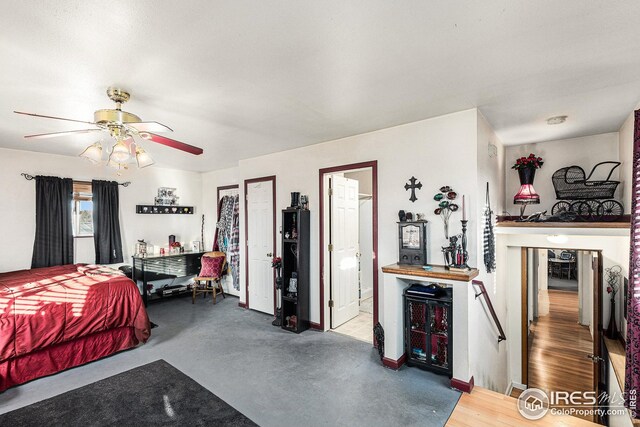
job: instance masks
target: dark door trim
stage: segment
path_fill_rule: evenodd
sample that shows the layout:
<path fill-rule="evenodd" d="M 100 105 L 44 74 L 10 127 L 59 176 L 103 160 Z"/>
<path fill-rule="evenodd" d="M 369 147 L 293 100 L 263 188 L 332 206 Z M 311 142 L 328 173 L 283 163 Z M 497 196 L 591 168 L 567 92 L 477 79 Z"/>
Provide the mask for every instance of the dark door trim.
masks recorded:
<path fill-rule="evenodd" d="M 220 192 L 225 190 L 234 189 L 239 189 L 239 185 L 237 184 L 233 184 L 235 185 L 218 186 L 217 189 L 217 203 L 219 203 L 220 199 Z"/>
<path fill-rule="evenodd" d="M 593 266 L 594 272 L 593 295 L 593 302 L 592 309 L 595 321 L 593 327 L 594 334 L 593 339 L 593 353 L 595 357 L 602 357 L 603 350 L 601 344 L 603 334 L 602 307 L 603 302 L 602 298 L 603 264 L 603 253 L 602 249 L 569 248 L 561 248 L 564 250 L 569 250 L 581 252 L 594 252 L 598 254 L 597 260 L 593 260 L 598 263 Z M 528 387 L 528 351 L 529 347 L 528 338 L 528 298 L 527 275 L 528 264 L 527 249 L 559 249 L 544 247 L 530 246 L 528 247 L 521 247 L 521 301 L 522 307 L 521 311 L 522 315 L 521 319 L 522 331 L 522 384 Z M 593 379 L 593 390 L 598 392 L 601 380 L 607 380 L 600 378 L 599 366 L 602 361 L 594 364 Z"/>
<path fill-rule="evenodd" d="M 319 272 L 320 278 L 320 323 L 311 325 L 316 329 L 324 330 L 324 289 L 325 285 L 324 280 L 324 250 L 325 246 L 324 231 L 324 175 L 329 173 L 338 172 L 342 172 L 356 169 L 371 168 L 372 178 L 372 214 L 373 256 L 373 324 L 377 323 L 379 318 L 378 307 L 378 199 L 378 185 L 377 160 L 371 161 L 344 165 L 320 169 L 319 174 L 319 263 L 320 270 Z M 373 333 L 373 325 L 372 326 L 372 335 Z"/>
<path fill-rule="evenodd" d="M 249 294 L 248 290 L 249 282 L 249 265 L 248 232 L 248 185 L 254 183 L 272 181 L 272 195 L 273 199 L 272 203 L 273 211 L 273 254 L 276 254 L 276 175 L 244 180 L 245 222 L 245 231 L 244 235 L 245 255 L 245 304 L 239 303 L 240 306 L 244 306 L 246 308 L 250 308 L 249 303 Z M 274 315 L 276 311 L 276 300 L 275 277 L 275 272 L 274 270 L 272 285 L 273 289 Z"/>

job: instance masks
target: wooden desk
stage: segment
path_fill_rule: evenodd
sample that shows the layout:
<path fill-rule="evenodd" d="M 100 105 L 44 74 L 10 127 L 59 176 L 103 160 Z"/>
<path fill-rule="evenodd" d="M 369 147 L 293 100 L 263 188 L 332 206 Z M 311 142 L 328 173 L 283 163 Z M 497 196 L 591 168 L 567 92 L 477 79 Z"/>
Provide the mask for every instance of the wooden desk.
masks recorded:
<path fill-rule="evenodd" d="M 198 274 L 201 267 L 201 257 L 206 252 L 183 252 L 183 253 L 160 255 L 153 255 L 144 257 L 132 256 L 132 280 L 137 283 L 137 279 L 143 281 L 143 290 L 142 295 L 145 307 L 148 303 L 147 283 L 156 280 L 170 279 Z"/>

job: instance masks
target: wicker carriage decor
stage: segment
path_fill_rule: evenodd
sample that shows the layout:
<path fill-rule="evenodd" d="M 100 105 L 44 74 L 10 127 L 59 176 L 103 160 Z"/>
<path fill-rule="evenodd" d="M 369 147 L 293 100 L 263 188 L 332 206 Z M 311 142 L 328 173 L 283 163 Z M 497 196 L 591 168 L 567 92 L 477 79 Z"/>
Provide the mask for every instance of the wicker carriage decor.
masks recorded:
<path fill-rule="evenodd" d="M 615 191 L 620 182 L 611 180 L 611 176 L 616 168 L 620 166 L 621 162 L 605 161 L 595 165 L 587 177 L 584 170 L 578 166 L 571 166 L 558 169 L 552 176 L 552 181 L 558 201 L 551 209 L 552 215 L 560 215 L 564 213 L 574 214 L 579 220 L 604 221 L 616 221 L 622 216 L 624 211 L 621 203 L 613 199 Z M 610 168 L 606 180 L 590 180 L 594 173 L 599 167 Z"/>

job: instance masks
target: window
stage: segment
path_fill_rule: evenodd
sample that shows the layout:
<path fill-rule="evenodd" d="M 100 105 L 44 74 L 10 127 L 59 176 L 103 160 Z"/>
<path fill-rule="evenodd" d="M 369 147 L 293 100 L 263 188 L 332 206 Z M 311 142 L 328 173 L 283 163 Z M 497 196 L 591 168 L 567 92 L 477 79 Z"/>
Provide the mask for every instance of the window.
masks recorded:
<path fill-rule="evenodd" d="M 74 181 L 73 186 L 73 233 L 74 237 L 93 237 L 93 208 L 91 183 L 88 182 Z"/>

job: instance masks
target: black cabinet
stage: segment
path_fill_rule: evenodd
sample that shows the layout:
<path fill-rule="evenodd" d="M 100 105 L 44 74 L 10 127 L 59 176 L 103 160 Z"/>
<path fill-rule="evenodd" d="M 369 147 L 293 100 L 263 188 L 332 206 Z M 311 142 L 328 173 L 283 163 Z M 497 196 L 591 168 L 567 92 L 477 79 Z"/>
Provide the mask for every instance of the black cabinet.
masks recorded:
<path fill-rule="evenodd" d="M 399 257 L 398 264 L 413 265 L 427 265 L 428 261 L 427 256 L 427 221 L 406 221 L 398 223 L 399 251 Z"/>
<path fill-rule="evenodd" d="M 435 295 L 420 292 L 422 285 L 413 285 L 404 292 L 405 329 L 404 338 L 408 366 L 416 366 L 447 375 L 452 377 L 453 349 L 453 333 L 452 322 L 453 318 L 452 305 L 452 288 L 444 288 Z"/>
<path fill-rule="evenodd" d="M 283 280 L 281 296 L 282 328 L 294 332 L 299 333 L 309 328 L 310 324 L 309 320 L 310 256 L 310 210 L 289 208 L 282 211 L 282 276 Z"/>

